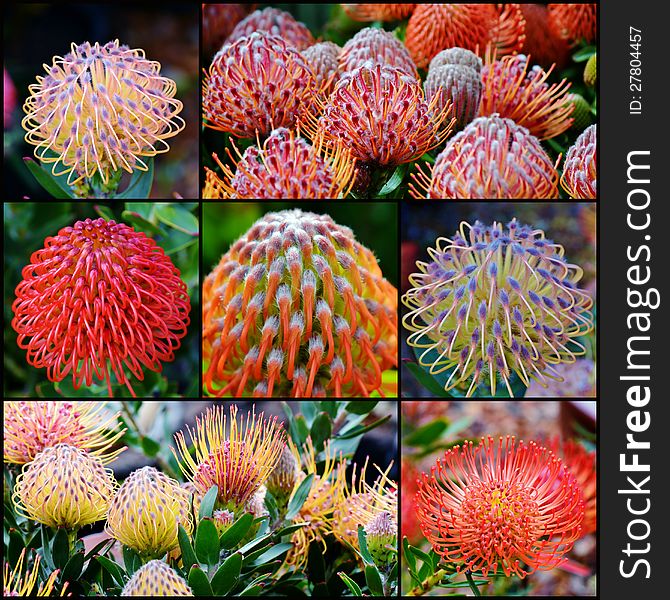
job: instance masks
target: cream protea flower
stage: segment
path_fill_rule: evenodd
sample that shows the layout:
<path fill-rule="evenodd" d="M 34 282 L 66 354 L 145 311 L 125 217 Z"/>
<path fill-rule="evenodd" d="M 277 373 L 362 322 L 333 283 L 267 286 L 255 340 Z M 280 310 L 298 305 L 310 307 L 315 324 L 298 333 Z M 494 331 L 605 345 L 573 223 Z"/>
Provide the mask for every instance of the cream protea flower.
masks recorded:
<path fill-rule="evenodd" d="M 121 592 L 121 596 L 142 596 L 146 597 L 165 596 L 193 596 L 193 593 L 187 582 L 165 563 L 159 560 L 151 560 L 144 565 L 134 573 Z"/>
<path fill-rule="evenodd" d="M 38 453 L 46 448 L 62 443 L 82 449 L 99 458 L 104 465 L 112 461 L 127 447 L 111 451 L 112 447 L 123 435 L 126 430 L 118 430 L 117 417 L 120 411 L 115 414 L 106 412 L 106 402 L 24 401 L 8 401 L 3 403 L 4 417 L 4 462 L 22 464 L 32 461 Z"/>
<path fill-rule="evenodd" d="M 181 524 L 188 532 L 192 530 L 189 492 L 180 487 L 178 482 L 152 467 L 147 466 L 133 471 L 121 486 L 110 505 L 105 530 L 107 534 L 144 556 L 160 557 L 177 546 L 178 525 Z"/>
<path fill-rule="evenodd" d="M 561 178 L 561 184 L 564 189 L 572 198 L 583 199 L 595 199 L 597 195 L 597 126 L 593 124 L 586 128 L 577 139 L 575 143 L 567 152 L 563 169 L 563 174 Z"/>
<path fill-rule="evenodd" d="M 105 469 L 101 460 L 81 449 L 65 444 L 58 445 L 47 448 L 37 455 L 32 462 L 24 466 L 22 473 L 17 478 L 12 497 L 18 512 L 27 518 L 55 528 L 76 529 L 104 518 L 117 485 L 111 470 Z"/>
<path fill-rule="evenodd" d="M 146 59 L 143 49 L 132 49 L 116 40 L 105 45 L 85 43 L 71 46 L 71 52 L 62 57 L 54 57 L 52 66 L 44 65 L 48 74 L 29 87 L 30 95 L 24 105 L 23 127 L 27 130 L 26 141 L 36 146 L 35 156 L 45 163 L 53 163 L 52 172 L 56 175 L 69 173 L 68 183 L 91 177 L 97 173 L 105 184 L 111 177 L 120 176 L 121 172 L 146 171 L 149 167 L 142 157 L 151 157 L 170 150 L 165 140 L 179 133 L 186 125 L 179 115 L 184 105 L 175 98 L 176 82 L 160 75 L 160 63 Z"/>
<path fill-rule="evenodd" d="M 218 486 L 218 508 L 238 513 L 244 510 L 247 503 L 267 479 L 280 459 L 286 438 L 282 425 L 276 418 L 265 418 L 264 413 L 256 414 L 254 408 L 238 421 L 237 417 L 238 407 L 231 404 L 229 419 L 221 405 L 206 410 L 206 415 L 196 418 L 196 429 L 187 428 L 194 450 L 194 456 L 189 452 L 183 431 L 175 435 L 177 450 L 171 449 L 186 477 L 193 482 L 199 495 L 204 495 L 213 484 Z"/>

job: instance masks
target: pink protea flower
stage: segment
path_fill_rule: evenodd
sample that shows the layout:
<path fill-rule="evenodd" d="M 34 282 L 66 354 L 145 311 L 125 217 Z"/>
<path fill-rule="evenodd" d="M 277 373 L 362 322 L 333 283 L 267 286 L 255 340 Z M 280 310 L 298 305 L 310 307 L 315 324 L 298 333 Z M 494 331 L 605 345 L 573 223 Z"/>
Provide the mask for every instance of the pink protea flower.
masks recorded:
<path fill-rule="evenodd" d="M 367 27 L 363 29 L 346 42 L 339 57 L 339 72 L 352 71 L 357 68 L 365 66 L 370 67 L 379 64 L 397 68 L 418 79 L 416 67 L 407 49 L 399 39 L 394 35 L 381 29 Z"/>
<path fill-rule="evenodd" d="M 311 68 L 318 87 L 327 97 L 330 93 L 339 79 L 338 67 L 340 54 L 342 50 L 338 45 L 329 41 L 315 44 L 302 51 L 302 55 L 308 63 Z"/>
<path fill-rule="evenodd" d="M 212 53 L 219 50 L 224 42 L 232 33 L 236 25 L 252 11 L 255 5 L 243 3 L 203 3 L 201 8 L 202 10 L 202 33 L 203 47 L 207 53 Z"/>
<path fill-rule="evenodd" d="M 404 19 L 414 10 L 415 4 L 385 4 L 369 3 L 367 4 L 341 4 L 346 14 L 352 19 L 358 21 L 368 22 L 380 20 L 383 21 L 392 21 Z"/>
<path fill-rule="evenodd" d="M 106 381 L 110 397 L 112 393 L 110 372 L 135 395 L 125 369 L 142 381 L 144 368 L 159 373 L 162 362 L 172 361 L 189 324 L 190 302 L 186 287 L 172 261 L 152 239 L 124 224 L 101 219 L 87 219 L 61 229 L 55 237 L 47 237 L 44 248 L 33 253 L 29 264 L 22 271 L 23 278 L 16 288 L 16 298 L 12 305 L 14 316 L 11 325 L 18 335 L 17 342 L 20 348 L 27 349 L 27 361 L 37 368 L 46 368 L 49 381 L 59 382 L 71 374 L 75 390 L 84 383 L 89 387 L 94 379 Z"/>
<path fill-rule="evenodd" d="M 598 8 L 596 3 L 591 4 L 549 4 L 548 7 L 550 23 L 557 35 L 574 45 L 582 41 L 589 43 L 595 41 L 597 34 L 597 16 Z"/>
<path fill-rule="evenodd" d="M 489 436 L 476 445 L 469 441 L 451 448 L 431 468 L 430 474 L 422 473 L 417 483 L 418 487 L 415 504 L 422 531 L 435 550 L 446 562 L 455 564 L 457 570 L 481 570 L 484 576 L 502 570 L 507 577 L 514 574 L 522 578 L 538 570 L 548 570 L 564 562 L 564 556 L 581 535 L 584 506 L 579 484 L 554 453 L 532 441 L 527 444 L 511 436 L 501 437 L 496 441 Z"/>
<path fill-rule="evenodd" d="M 29 86 L 30 94 L 23 106 L 25 114 L 22 125 L 27 132 L 25 140 L 35 146 L 35 156 L 44 163 L 53 163 L 52 172 L 56 175 L 68 173 L 68 184 L 99 174 L 104 183 L 124 170 L 130 173 L 136 170 L 147 171 L 148 165 L 141 157 L 151 157 L 170 150 L 165 140 L 180 132 L 186 126 L 179 114 L 184 106 L 175 97 L 176 83 L 160 75 L 160 63 L 146 59 L 143 49 L 132 49 L 116 40 L 105 45 L 85 43 L 71 46 L 71 52 L 62 57 L 56 55 L 51 66 L 45 65 L 46 77 L 37 77 L 37 83 Z"/>
<path fill-rule="evenodd" d="M 562 187 L 572 198 L 585 199 L 595 199 L 597 195 L 597 127 L 595 124 L 586 128 L 577 139 L 566 155 L 561 182 Z"/>
<path fill-rule="evenodd" d="M 293 127 L 301 114 L 310 107 L 315 95 L 319 90 L 310 66 L 300 52 L 277 36 L 261 33 L 254 33 L 233 43 L 226 43 L 215 56 L 203 82 L 203 117 L 205 126 L 213 129 L 230 133 L 238 137 L 254 137 L 257 133 L 264 136 L 277 127 Z"/>
<path fill-rule="evenodd" d="M 570 56 L 570 48 L 568 43 L 556 33 L 549 20 L 549 12 L 546 5 L 540 4 L 519 4 L 526 23 L 524 44 L 522 50 L 533 62 L 549 69 L 554 63 L 559 70 L 566 65 Z"/>
<path fill-rule="evenodd" d="M 479 117 L 448 141 L 444 150 L 438 155 L 432 168 L 427 163 L 428 175 L 419 167 L 412 177 L 417 185 L 409 184 L 410 194 L 413 198 L 505 199 L 552 199 L 558 197 L 558 171 L 553 163 L 537 139 L 525 128 L 518 125 L 512 120 L 494 115 L 490 117 Z"/>
<path fill-rule="evenodd" d="M 314 44 L 314 39 L 310 31 L 303 23 L 299 22 L 289 13 L 269 7 L 262 10 L 257 10 L 242 20 L 235 28 L 227 40 L 226 44 L 231 44 L 256 32 L 264 32 L 282 38 L 290 46 L 300 51 Z"/>

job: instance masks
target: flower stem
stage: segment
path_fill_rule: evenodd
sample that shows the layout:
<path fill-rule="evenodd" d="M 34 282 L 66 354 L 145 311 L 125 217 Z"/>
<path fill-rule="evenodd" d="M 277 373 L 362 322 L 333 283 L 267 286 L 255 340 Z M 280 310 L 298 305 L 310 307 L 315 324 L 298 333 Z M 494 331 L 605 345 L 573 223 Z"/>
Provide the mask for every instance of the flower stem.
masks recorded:
<path fill-rule="evenodd" d="M 449 573 L 444 569 L 440 569 L 432 575 L 428 577 L 423 581 L 421 585 L 413 588 L 408 594 L 408 596 L 420 596 L 424 594 L 429 591 L 445 577 Z"/>
<path fill-rule="evenodd" d="M 471 572 L 468 568 L 465 572 L 466 577 L 474 596 L 479 597 L 481 596 L 481 593 L 478 587 L 475 583 L 472 576 Z"/>

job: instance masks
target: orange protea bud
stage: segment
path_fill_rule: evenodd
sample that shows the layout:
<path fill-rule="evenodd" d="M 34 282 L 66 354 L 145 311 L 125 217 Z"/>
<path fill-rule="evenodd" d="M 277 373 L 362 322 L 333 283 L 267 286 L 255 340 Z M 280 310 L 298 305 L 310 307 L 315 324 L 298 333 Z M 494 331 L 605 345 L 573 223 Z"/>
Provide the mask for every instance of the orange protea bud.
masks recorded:
<path fill-rule="evenodd" d="M 209 4 L 202 4 L 202 41 L 204 49 L 208 53 L 212 53 L 220 49 L 224 41 L 233 31 L 236 25 L 244 18 L 248 15 L 255 5 L 251 4 L 237 3 L 229 3 L 223 4 L 219 3 Z"/>
<path fill-rule="evenodd" d="M 152 467 L 147 466 L 133 471 L 119 489 L 109 508 L 105 530 L 107 534 L 146 557 L 161 557 L 178 545 L 178 525 L 182 525 L 189 533 L 193 527 L 190 511 L 190 493 L 180 487 L 179 483 Z"/>
<path fill-rule="evenodd" d="M 590 87 L 594 87 L 596 83 L 597 79 L 597 53 L 590 56 L 585 66 L 583 74 L 583 79 L 586 84 Z"/>
<path fill-rule="evenodd" d="M 261 147 L 249 146 L 242 156 L 232 140 L 230 141 L 238 156 L 235 173 L 228 165 L 221 164 L 216 153 L 212 156 L 223 172 L 223 180 L 206 167 L 207 176 L 204 197 L 226 199 L 337 199 L 347 195 L 353 184 L 355 172 L 355 161 L 341 143 L 333 149 L 323 149 L 323 136 L 319 136 L 312 146 L 308 141 L 286 128 L 279 128 L 272 131 Z M 232 153 L 228 150 L 231 160 L 236 163 Z"/>
<path fill-rule="evenodd" d="M 416 65 L 421 68 L 425 68 L 433 57 L 442 50 L 453 47 L 460 47 L 476 52 L 481 52 L 490 44 L 495 48 L 499 56 L 521 50 L 525 36 L 525 22 L 518 4 L 418 4 L 408 22 L 405 43 Z"/>
<path fill-rule="evenodd" d="M 514 120 L 517 124 L 526 128 L 535 136 L 541 140 L 552 138 L 568 130 L 572 123 L 571 114 L 574 106 L 566 101 L 570 84 L 565 78 L 559 83 L 549 85 L 546 81 L 554 67 L 546 71 L 536 65 L 529 68 L 528 58 L 523 55 L 505 56 L 493 62 L 489 53 L 482 73 L 483 91 L 479 115 L 484 116 L 496 114 Z"/>
<path fill-rule="evenodd" d="M 514 574 L 522 578 L 538 570 L 548 570 L 564 562 L 563 556 L 581 535 L 584 510 L 579 484 L 554 453 L 534 442 L 516 442 L 514 436 L 500 437 L 497 442 L 490 435 L 475 446 L 470 440 L 450 448 L 431 468 L 430 475 L 421 473 L 415 503 L 422 531 L 435 550 L 445 561 L 455 564 L 457 570 L 481 570 L 485 578 L 490 572 L 497 573 L 499 568 L 508 576 Z"/>
<path fill-rule="evenodd" d="M 31 462 L 37 454 L 46 448 L 62 443 L 82 449 L 99 458 L 105 465 L 117 458 L 127 447 L 123 447 L 112 451 L 112 447 L 123 435 L 126 429 L 118 430 L 117 418 L 120 412 L 105 414 L 107 402 L 22 401 L 8 401 L 3 403 L 4 417 L 4 462 L 19 464 Z"/>
<path fill-rule="evenodd" d="M 283 39 L 288 45 L 300 51 L 314 44 L 314 39 L 310 31 L 303 23 L 299 22 L 289 13 L 269 7 L 262 10 L 257 10 L 242 20 L 235 28 L 227 40 L 226 44 L 232 44 L 245 37 L 251 36 L 255 32 L 264 32 Z"/>
<path fill-rule="evenodd" d="M 37 83 L 29 86 L 30 94 L 23 107 L 26 114 L 21 124 L 27 133 L 24 140 L 36 146 L 35 156 L 45 163 L 53 163 L 52 174 L 57 175 L 69 173 L 68 184 L 98 174 L 106 184 L 114 171 L 148 171 L 148 165 L 141 157 L 151 157 L 170 150 L 165 140 L 179 133 L 186 125 L 179 115 L 184 105 L 175 98 L 176 85 L 173 80 L 160 76 L 160 63 L 146 59 L 143 49 L 132 49 L 116 40 L 102 46 L 98 43 L 72 44 L 70 54 L 54 57 L 52 66 L 44 65 L 48 75 L 37 78 Z"/>
<path fill-rule="evenodd" d="M 313 45 L 302 51 L 302 55 L 308 63 L 312 70 L 318 89 L 322 90 L 322 93 L 328 96 L 334 87 L 339 78 L 338 65 L 339 57 L 342 50 L 337 44 L 327 41 Z"/>
<path fill-rule="evenodd" d="M 90 387 L 94 379 L 105 380 L 111 397 L 110 367 L 120 384 L 125 384 L 135 396 L 125 369 L 142 381 L 143 367 L 159 373 L 162 362 L 172 361 L 189 324 L 190 301 L 186 285 L 170 259 L 154 240 L 124 224 L 101 219 L 87 219 L 60 230 L 57 236 L 46 238 L 44 248 L 33 253 L 30 264 L 22 270 L 23 279 L 16 288 L 16 298 L 11 306 L 14 314 L 12 326 L 18 334 L 17 341 L 20 348 L 27 349 L 27 361 L 37 368 L 46 368 L 49 381 L 60 382 L 72 372 L 73 387 L 78 390 L 83 383 Z"/>
<path fill-rule="evenodd" d="M 237 515 L 252 498 L 269 476 L 280 459 L 286 437 L 282 426 L 275 417 L 267 420 L 262 412 L 257 416 L 253 410 L 247 413 L 246 422 L 243 417 L 237 422 L 237 406 L 231 404 L 229 420 L 223 407 L 219 406 L 207 410 L 204 416 L 196 418 L 196 429 L 187 428 L 196 455 L 192 457 L 187 446 L 183 432 L 178 432 L 175 436 L 177 450 L 171 449 L 186 477 L 193 482 L 198 494 L 203 495 L 214 485 L 218 486 L 217 508 L 233 511 Z"/>
<path fill-rule="evenodd" d="M 449 140 L 444 150 L 438 155 L 432 168 L 426 163 L 429 174 L 425 175 L 420 166 L 412 177 L 418 185 L 410 184 L 410 195 L 415 198 L 504 199 L 552 199 L 558 197 L 558 173 L 556 169 L 558 162 L 553 163 L 537 139 L 525 128 L 508 119 L 496 115 L 477 118 L 462 131 Z"/>
<path fill-rule="evenodd" d="M 370 68 L 377 64 L 384 65 L 397 68 L 418 79 L 416 67 L 407 49 L 400 40 L 391 33 L 378 28 L 364 28 L 346 42 L 339 57 L 339 72 L 344 73 L 365 66 Z"/>
<path fill-rule="evenodd" d="M 52 595 L 53 589 L 60 571 L 59 569 L 54 570 L 49 576 L 47 580 L 41 584 L 35 592 L 35 588 L 39 576 L 41 556 L 35 553 L 35 559 L 31 572 L 26 569 L 26 573 L 22 577 L 23 569 L 23 563 L 27 548 L 24 548 L 21 552 L 15 567 L 10 573 L 10 562 L 4 562 L 3 577 L 3 597 L 28 596 L 32 596 L 43 597 Z M 59 595 L 64 596 L 69 582 L 65 582 Z"/>
<path fill-rule="evenodd" d="M 560 69 L 566 65 L 570 56 L 570 49 L 568 43 L 558 35 L 551 26 L 547 6 L 540 4 L 520 4 L 521 10 L 526 23 L 524 44 L 522 50 L 526 55 L 530 55 L 535 63 L 547 68 L 554 64 Z"/>
<path fill-rule="evenodd" d="M 550 24 L 556 34 L 574 45 L 582 41 L 587 43 L 591 43 L 595 41 L 597 34 L 597 4 L 549 4 L 548 8 Z"/>
<path fill-rule="evenodd" d="M 142 596 L 146 597 L 165 596 L 193 596 L 193 593 L 186 581 L 165 563 L 159 560 L 151 560 L 137 570 L 126 584 L 121 592 L 120 596 Z"/>
<path fill-rule="evenodd" d="M 583 199 L 595 199 L 597 195 L 597 126 L 593 124 L 584 130 L 577 139 L 575 143 L 568 151 L 566 155 L 561 182 L 562 187 L 572 198 Z"/>
<path fill-rule="evenodd" d="M 415 4 L 378 4 L 341 4 L 344 11 L 351 19 L 358 21 L 368 22 L 380 20 L 383 21 L 392 21 L 404 19 L 414 10 Z"/>
<path fill-rule="evenodd" d="M 218 265 L 206 278 L 203 287 L 203 334 L 204 384 L 210 395 L 309 397 L 316 395 L 343 397 L 368 395 L 382 386 L 381 372 L 397 364 L 396 289 L 386 281 L 372 252 L 356 241 L 351 229 L 337 225 L 329 216 L 293 210 L 267 214 L 230 248 Z"/>
<path fill-rule="evenodd" d="M 54 528 L 76 529 L 104 518 L 117 485 L 111 470 L 106 470 L 100 459 L 81 449 L 65 444 L 58 445 L 47 448 L 37 455 L 32 462 L 25 465 L 15 484 L 12 499 L 19 513 L 29 519 Z"/>

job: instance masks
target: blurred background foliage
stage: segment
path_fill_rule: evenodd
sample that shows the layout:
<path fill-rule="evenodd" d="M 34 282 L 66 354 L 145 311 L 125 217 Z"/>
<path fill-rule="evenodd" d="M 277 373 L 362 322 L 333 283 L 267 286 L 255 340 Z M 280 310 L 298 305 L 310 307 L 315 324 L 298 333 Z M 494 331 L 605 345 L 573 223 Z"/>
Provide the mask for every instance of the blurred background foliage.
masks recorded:
<path fill-rule="evenodd" d="M 198 396 L 200 296 L 199 277 L 199 224 L 197 215 L 198 203 L 128 203 L 51 202 L 39 203 L 4 203 L 4 366 L 3 389 L 4 397 L 80 397 L 84 396 L 103 397 L 108 394 L 105 382 L 75 390 L 70 376 L 57 384 L 47 381 L 45 369 L 36 369 L 26 362 L 26 353 L 17 346 L 16 333 L 11 326 L 14 291 L 20 280 L 23 267 L 29 264 L 32 253 L 43 247 L 46 237 L 56 235 L 59 230 L 79 220 L 102 217 L 124 223 L 154 239 L 172 260 L 188 288 L 191 301 L 190 324 L 172 363 L 163 363 L 163 372 L 145 371 L 145 379 L 141 382 L 127 374 L 138 397 Z M 114 394 L 123 397 L 130 396 L 126 386 L 113 383 Z"/>

